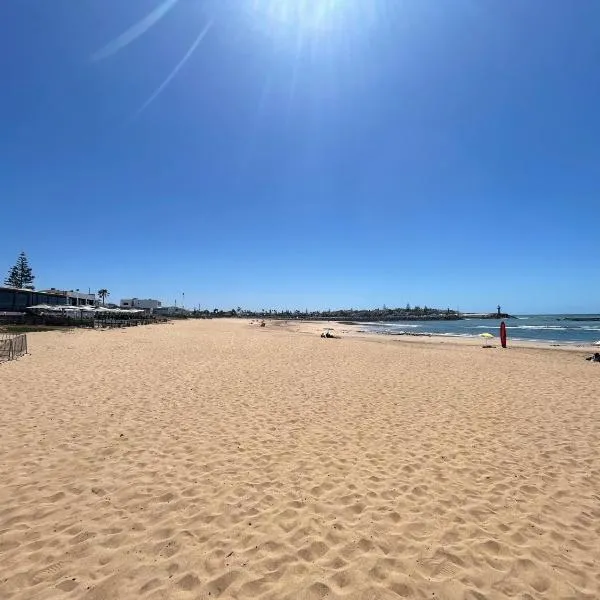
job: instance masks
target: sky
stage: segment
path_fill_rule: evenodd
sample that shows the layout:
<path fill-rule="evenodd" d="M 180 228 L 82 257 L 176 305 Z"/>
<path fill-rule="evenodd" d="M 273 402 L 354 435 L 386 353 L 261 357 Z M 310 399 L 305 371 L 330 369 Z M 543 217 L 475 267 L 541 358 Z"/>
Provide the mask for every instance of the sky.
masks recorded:
<path fill-rule="evenodd" d="M 27 253 L 39 288 L 109 290 L 112 302 L 132 296 L 203 308 L 312 309 L 422 305 L 468 311 L 495 310 L 497 304 L 510 313 L 600 312 L 600 201 L 600 5 L 597 1 L 495 0 L 147 0 L 3 0 L 0 10 L 0 274 L 3 278 L 21 250 Z"/>

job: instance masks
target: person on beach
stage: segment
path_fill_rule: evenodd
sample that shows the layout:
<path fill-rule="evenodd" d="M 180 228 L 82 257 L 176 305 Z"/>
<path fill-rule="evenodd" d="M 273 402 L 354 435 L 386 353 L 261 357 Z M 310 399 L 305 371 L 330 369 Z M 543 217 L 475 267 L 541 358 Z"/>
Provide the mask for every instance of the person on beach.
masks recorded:
<path fill-rule="evenodd" d="M 593 362 L 600 362 L 600 353 L 596 352 L 593 356 L 587 357 L 586 360 Z"/>

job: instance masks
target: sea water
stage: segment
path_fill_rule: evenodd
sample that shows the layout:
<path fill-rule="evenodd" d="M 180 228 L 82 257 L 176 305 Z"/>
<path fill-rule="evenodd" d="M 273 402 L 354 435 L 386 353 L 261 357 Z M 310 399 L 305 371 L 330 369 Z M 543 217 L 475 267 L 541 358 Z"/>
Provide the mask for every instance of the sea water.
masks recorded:
<path fill-rule="evenodd" d="M 589 345 L 600 340 L 600 315 L 584 315 L 558 314 L 556 315 L 522 315 L 504 320 L 507 328 L 507 334 L 510 339 L 560 344 Z M 484 319 L 468 318 L 463 320 L 449 321 L 418 321 L 363 323 L 363 330 L 391 335 L 410 334 L 468 337 L 476 337 L 486 332 L 499 338 L 500 319 Z"/>

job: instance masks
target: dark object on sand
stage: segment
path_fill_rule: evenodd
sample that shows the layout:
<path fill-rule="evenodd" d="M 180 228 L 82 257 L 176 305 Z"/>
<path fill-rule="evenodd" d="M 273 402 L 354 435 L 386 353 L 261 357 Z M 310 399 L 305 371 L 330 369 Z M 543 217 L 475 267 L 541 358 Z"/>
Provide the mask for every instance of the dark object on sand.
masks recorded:
<path fill-rule="evenodd" d="M 502 349 L 507 347 L 507 338 L 506 325 L 504 321 L 502 321 L 500 327 L 500 335 Z"/>
<path fill-rule="evenodd" d="M 333 334 L 328 330 L 329 331 L 324 332 L 321 334 L 321 338 L 340 339 L 340 336 L 337 336 Z"/>
<path fill-rule="evenodd" d="M 586 358 L 586 360 L 593 362 L 599 362 L 600 364 L 600 353 L 596 352 L 598 353 L 594 353 L 594 355 Z"/>

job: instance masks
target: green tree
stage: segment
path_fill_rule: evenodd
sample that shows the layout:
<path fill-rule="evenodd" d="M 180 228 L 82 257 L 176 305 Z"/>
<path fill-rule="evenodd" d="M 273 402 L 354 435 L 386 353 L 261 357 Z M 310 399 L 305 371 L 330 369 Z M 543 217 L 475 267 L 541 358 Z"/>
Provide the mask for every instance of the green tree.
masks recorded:
<path fill-rule="evenodd" d="M 27 258 L 24 252 L 21 252 L 15 265 L 11 269 L 5 280 L 5 285 L 17 288 L 33 288 L 33 282 L 35 278 L 33 274 Z"/>
<path fill-rule="evenodd" d="M 110 296 L 110 294 L 108 290 L 104 288 L 103 288 L 99 290 L 98 291 L 97 293 L 100 298 L 101 298 L 103 306 L 105 305 L 105 301 L 108 296 Z"/>

